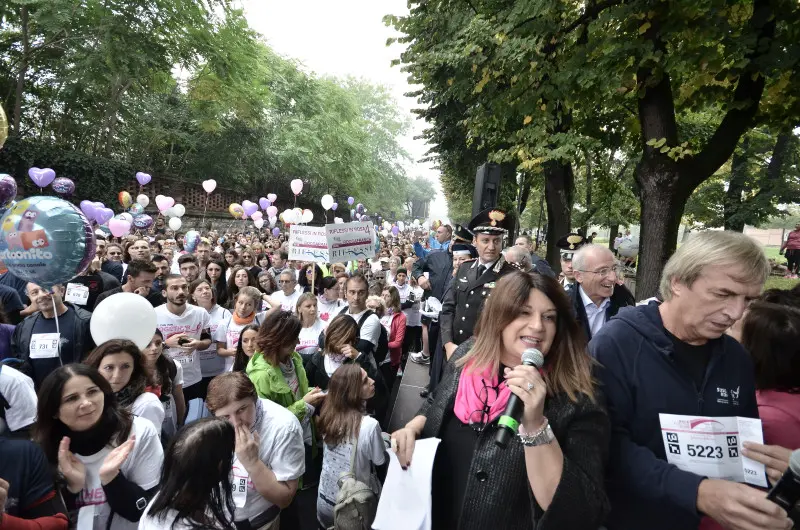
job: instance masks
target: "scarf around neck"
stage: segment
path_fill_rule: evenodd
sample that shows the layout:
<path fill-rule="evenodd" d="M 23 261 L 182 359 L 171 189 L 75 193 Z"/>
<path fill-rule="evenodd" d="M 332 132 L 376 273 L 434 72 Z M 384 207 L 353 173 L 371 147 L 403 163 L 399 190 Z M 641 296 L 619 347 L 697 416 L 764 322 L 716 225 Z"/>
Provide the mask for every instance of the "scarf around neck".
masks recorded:
<path fill-rule="evenodd" d="M 257 313 L 254 311 L 247 317 L 243 318 L 239 317 L 235 310 L 232 314 L 232 318 L 235 324 L 239 326 L 244 326 L 249 324 L 253 322 Z"/>
<path fill-rule="evenodd" d="M 511 393 L 507 385 L 498 383 L 499 379 L 498 374 L 492 374 L 489 366 L 479 371 L 475 369 L 471 360 L 465 365 L 459 378 L 458 387 L 455 399 L 454 414 L 461 422 L 468 425 L 472 416 L 481 417 L 480 413 L 488 405 L 489 410 L 486 424 L 490 423 L 502 414 L 505 409 Z M 480 399 L 484 387 L 487 387 L 488 397 L 486 401 Z M 496 395 L 496 399 L 491 399 Z"/>

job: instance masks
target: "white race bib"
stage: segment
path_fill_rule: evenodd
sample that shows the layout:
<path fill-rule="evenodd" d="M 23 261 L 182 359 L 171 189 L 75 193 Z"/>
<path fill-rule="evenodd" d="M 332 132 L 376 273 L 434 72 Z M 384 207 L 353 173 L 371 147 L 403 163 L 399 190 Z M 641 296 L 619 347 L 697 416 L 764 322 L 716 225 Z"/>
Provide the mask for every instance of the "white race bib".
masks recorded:
<path fill-rule="evenodd" d="M 239 465 L 234 465 L 231 476 L 231 482 L 234 503 L 237 508 L 241 508 L 245 506 L 247 497 L 247 491 L 249 480 L 249 474 L 240 463 Z"/>
<path fill-rule="evenodd" d="M 29 357 L 32 359 L 59 358 L 59 351 L 60 333 L 41 333 L 39 334 L 33 334 L 30 342 L 29 353 Z"/>
<path fill-rule="evenodd" d="M 743 482 L 762 487 L 767 487 L 764 465 L 740 455 L 744 442 L 763 443 L 762 425 L 759 419 L 739 417 L 711 417 L 659 414 L 664 445 L 668 462 L 683 470 L 705 477 Z"/>
<path fill-rule="evenodd" d="M 89 296 L 89 288 L 85 285 L 74 283 L 68 283 L 64 300 L 67 302 L 82 306 L 86 306 Z"/>

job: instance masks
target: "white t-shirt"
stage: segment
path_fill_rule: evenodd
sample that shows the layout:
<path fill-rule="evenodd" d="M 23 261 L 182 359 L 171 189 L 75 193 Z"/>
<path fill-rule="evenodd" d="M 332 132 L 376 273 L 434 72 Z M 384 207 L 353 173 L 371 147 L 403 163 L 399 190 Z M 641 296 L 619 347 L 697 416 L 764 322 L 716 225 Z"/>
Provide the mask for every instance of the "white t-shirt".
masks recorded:
<path fill-rule="evenodd" d="M 320 523 L 326 527 L 334 526 L 333 513 L 336 496 L 339 490 L 338 480 L 342 474 L 350 471 L 350 463 L 353 449 L 353 439 L 334 446 L 324 444 L 324 452 L 322 472 L 320 477 L 317 504 L 317 515 Z M 372 465 L 383 465 L 386 460 L 386 451 L 379 424 L 377 420 L 369 416 L 363 416 L 358 437 L 358 444 L 355 462 L 355 474 L 357 479 L 370 486 L 376 495 L 380 494 L 381 486 L 377 477 L 372 471 Z"/>
<path fill-rule="evenodd" d="M 206 310 L 200 307 L 186 304 L 184 311 L 181 315 L 175 315 L 167 309 L 168 304 L 164 304 L 155 308 L 157 319 L 157 327 L 163 334 L 165 341 L 172 336 L 183 332 L 190 338 L 199 340 L 202 332 L 210 328 L 210 315 Z M 183 366 L 184 380 L 184 389 L 201 381 L 202 377 L 198 353 L 196 349 L 187 354 L 183 348 L 166 348 L 165 352 L 167 356 L 179 362 Z"/>
<path fill-rule="evenodd" d="M 221 322 L 217 328 L 213 337 L 214 342 L 226 343 L 226 349 L 236 349 L 238 345 L 242 329 L 250 324 L 258 324 L 263 321 L 263 314 L 257 314 L 252 322 L 242 325 L 237 324 L 233 319 L 230 312 L 226 321 Z M 222 358 L 225 360 L 224 372 L 231 372 L 235 359 L 235 355 Z"/>
<path fill-rule="evenodd" d="M 302 293 L 295 290 L 293 293 L 288 296 L 283 293 L 284 292 L 279 290 L 275 292 L 270 296 L 276 301 L 281 304 L 281 310 L 286 311 L 290 311 L 296 314 L 296 304 L 298 299 Z"/>
<path fill-rule="evenodd" d="M 134 417 L 131 431 L 136 437 L 135 446 L 121 467 L 120 472 L 125 478 L 146 490 L 151 489 L 159 484 L 161 468 L 163 463 L 163 452 L 160 440 L 155 428 L 151 422 L 138 417 Z M 97 453 L 88 456 L 74 455 L 85 465 L 86 475 L 84 488 L 78 496 L 76 504 L 79 509 L 77 530 L 106 530 L 111 510 L 106 500 L 106 496 L 100 481 L 99 470 L 104 460 L 113 448 L 109 445 Z M 115 530 L 135 530 L 138 523 L 129 521 L 115 513 L 111 526 Z"/>
<path fill-rule="evenodd" d="M 188 524 L 183 520 L 179 522 L 175 523 L 175 521 L 178 516 L 178 511 L 174 509 L 168 509 L 166 515 L 162 521 L 154 517 L 150 517 L 149 513 L 153 504 L 159 495 L 156 495 L 146 507 L 138 524 L 138 530 L 195 530 L 197 525 Z"/>
<path fill-rule="evenodd" d="M 258 399 L 257 404 L 264 414 L 257 414 L 255 429 L 260 435 L 259 457 L 274 473 L 277 481 L 286 481 L 299 479 L 305 471 L 305 446 L 303 440 L 303 430 L 296 416 L 280 405 L 267 399 Z M 259 494 L 244 467 L 239 461 L 238 457 L 234 455 L 232 474 L 233 487 L 246 486 L 246 500 L 243 507 L 237 507 L 235 514 L 235 521 L 250 520 L 268 510 L 273 504 Z"/>
<path fill-rule="evenodd" d="M 326 327 L 324 322 L 318 318 L 311 327 L 302 328 L 299 335 L 299 342 L 296 351 L 302 355 L 311 355 L 318 349 L 319 343 L 319 335 Z"/>
<path fill-rule="evenodd" d="M 162 402 L 165 411 L 164 420 L 162 425 L 162 429 L 168 439 L 175 435 L 178 429 L 178 422 L 176 404 L 173 393 L 169 395 L 169 400 Z M 176 367 L 176 374 L 173 383 L 173 389 L 178 385 L 183 386 L 183 370 L 181 364 L 173 359 L 172 361 Z"/>
<path fill-rule="evenodd" d="M 344 301 L 337 299 L 331 302 L 326 299 L 324 295 L 317 296 L 318 316 L 325 328 L 335 316 L 341 311 L 341 307 L 345 305 Z"/>
<path fill-rule="evenodd" d="M 365 321 L 360 330 L 360 338 L 369 341 L 377 348 L 380 336 L 380 327 L 381 325 L 380 320 L 377 315 L 373 313 Z M 356 322 L 358 324 L 361 318 L 367 309 L 356 314 L 351 314 L 347 311 L 343 314 L 347 314 L 353 318 Z"/>
<path fill-rule="evenodd" d="M 164 407 L 158 397 L 154 394 L 150 392 L 144 392 L 135 399 L 131 407 L 131 414 L 150 421 L 154 426 L 160 438 L 161 428 L 165 418 L 165 412 Z"/>
<path fill-rule="evenodd" d="M 217 352 L 216 332 L 221 323 L 226 322 L 230 317 L 232 312 L 216 304 L 209 312 L 210 320 L 210 333 L 212 337 L 212 342 L 208 349 L 198 352 L 200 362 L 202 378 L 213 377 L 225 372 L 226 358 L 219 356 Z"/>
<path fill-rule="evenodd" d="M 35 423 L 37 416 L 37 396 L 32 379 L 19 371 L 3 364 L 0 368 L 0 392 L 8 403 L 10 407 L 5 411 L 6 419 L 4 423 L 0 418 L 0 434 L 7 430 L 16 431 Z"/>

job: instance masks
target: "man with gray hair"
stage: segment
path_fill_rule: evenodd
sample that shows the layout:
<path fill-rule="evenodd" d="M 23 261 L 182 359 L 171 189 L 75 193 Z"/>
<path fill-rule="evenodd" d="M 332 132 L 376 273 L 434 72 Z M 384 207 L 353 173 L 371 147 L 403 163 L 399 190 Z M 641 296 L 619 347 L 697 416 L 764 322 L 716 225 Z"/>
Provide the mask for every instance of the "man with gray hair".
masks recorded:
<path fill-rule="evenodd" d="M 577 287 L 568 291 L 575 311 L 576 318 L 586 334 L 587 340 L 592 338 L 605 325 L 607 321 L 618 313 L 621 307 L 635 305 L 635 299 L 628 289 L 619 282 L 621 271 L 612 252 L 606 247 L 595 244 L 588 244 L 580 247 L 573 255 L 572 266 Z"/>
<path fill-rule="evenodd" d="M 532 268 L 532 264 L 530 259 L 530 255 L 524 247 L 518 246 L 513 246 L 504 250 L 503 253 L 505 260 L 519 269 L 525 272 L 530 272 Z"/>
<path fill-rule="evenodd" d="M 750 486 L 713 476 L 711 464 L 731 458 L 737 461 L 742 441 L 729 436 L 727 445 L 720 447 L 711 439 L 695 433 L 697 417 L 738 417 L 758 418 L 753 363 L 745 349 L 724 332 L 742 316 L 749 302 L 760 294 L 770 269 L 762 250 L 751 238 L 736 232 L 708 231 L 696 235 L 683 244 L 668 261 L 662 274 L 661 293 L 664 302 L 622 309 L 590 342 L 589 351 L 599 362 L 597 376 L 605 395 L 612 428 L 608 469 L 608 494 L 611 510 L 605 525 L 609 530 L 651 530 L 698 529 L 703 517 L 709 517 L 727 529 L 784 529 L 792 526 L 785 511 L 767 499 L 764 492 Z M 683 416 L 687 430 L 673 435 L 668 454 L 662 429 L 662 414 Z M 688 458 L 698 446 L 685 444 L 703 443 L 698 458 Z M 686 458 L 676 465 L 682 450 Z"/>

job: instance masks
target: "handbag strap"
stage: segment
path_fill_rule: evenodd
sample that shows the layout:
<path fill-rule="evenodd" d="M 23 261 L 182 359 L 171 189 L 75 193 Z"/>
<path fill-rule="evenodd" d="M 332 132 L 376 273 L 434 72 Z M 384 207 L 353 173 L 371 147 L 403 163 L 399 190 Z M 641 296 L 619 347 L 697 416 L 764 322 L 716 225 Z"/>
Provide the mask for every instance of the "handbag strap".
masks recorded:
<path fill-rule="evenodd" d="M 350 473 L 355 474 L 355 465 L 356 455 L 358 448 L 358 440 L 360 432 L 360 424 L 359 426 L 359 430 L 356 435 L 355 441 L 352 449 L 350 467 Z"/>

